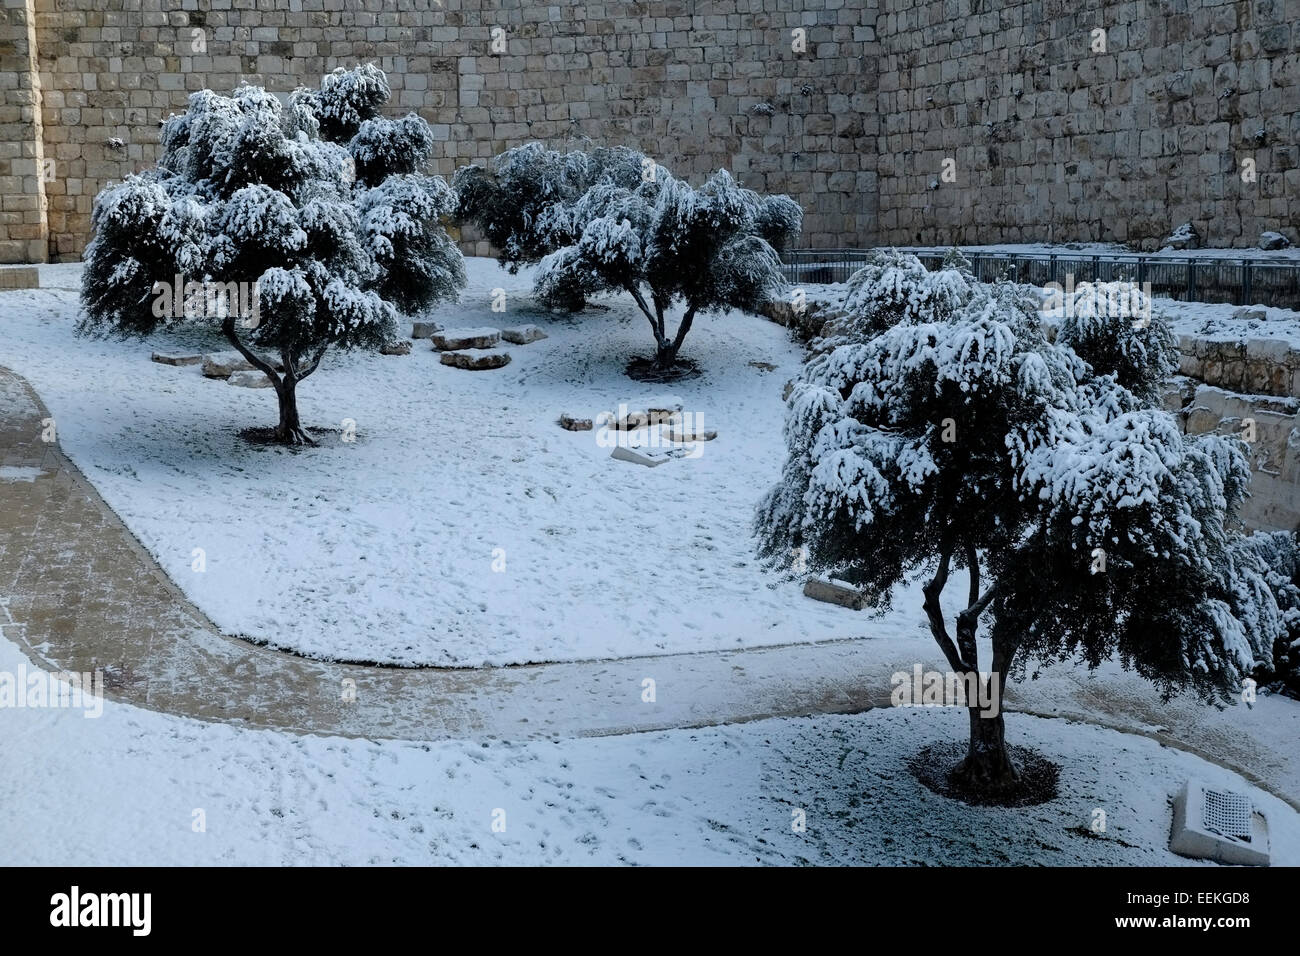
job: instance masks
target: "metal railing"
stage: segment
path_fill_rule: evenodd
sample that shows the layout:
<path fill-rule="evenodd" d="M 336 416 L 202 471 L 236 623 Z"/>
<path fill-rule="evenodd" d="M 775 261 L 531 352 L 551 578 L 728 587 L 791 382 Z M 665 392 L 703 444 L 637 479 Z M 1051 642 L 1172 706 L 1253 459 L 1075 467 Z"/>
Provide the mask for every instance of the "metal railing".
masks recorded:
<path fill-rule="evenodd" d="M 990 253 L 962 250 L 977 277 L 985 282 L 1005 277 L 1041 286 L 1054 282 L 1064 286 L 1093 281 L 1132 281 L 1149 284 L 1152 295 L 1187 301 L 1260 305 L 1300 309 L 1300 260 L 1293 262 L 1275 259 L 1122 254 L 1038 253 Z M 873 250 L 867 249 L 788 250 L 783 256 L 783 273 L 793 283 L 844 283 L 862 265 Z M 901 250 L 913 252 L 931 271 L 941 267 L 945 252 L 932 250 Z"/>

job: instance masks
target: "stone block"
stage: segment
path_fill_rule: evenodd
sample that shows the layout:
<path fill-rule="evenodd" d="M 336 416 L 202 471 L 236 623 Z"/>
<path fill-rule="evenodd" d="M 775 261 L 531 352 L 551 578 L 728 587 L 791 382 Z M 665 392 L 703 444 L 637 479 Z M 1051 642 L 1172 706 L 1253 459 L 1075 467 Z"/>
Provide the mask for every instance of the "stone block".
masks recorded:
<path fill-rule="evenodd" d="M 501 337 L 500 329 L 487 327 L 470 327 L 472 328 L 449 329 L 433 332 L 430 337 L 434 348 L 441 351 L 480 350 L 494 348 L 499 344 Z"/>
<path fill-rule="evenodd" d="M 441 364 L 465 370 L 488 370 L 500 368 L 510 363 L 511 357 L 508 352 L 484 349 L 463 349 L 451 351 L 443 351 L 440 357 Z"/>

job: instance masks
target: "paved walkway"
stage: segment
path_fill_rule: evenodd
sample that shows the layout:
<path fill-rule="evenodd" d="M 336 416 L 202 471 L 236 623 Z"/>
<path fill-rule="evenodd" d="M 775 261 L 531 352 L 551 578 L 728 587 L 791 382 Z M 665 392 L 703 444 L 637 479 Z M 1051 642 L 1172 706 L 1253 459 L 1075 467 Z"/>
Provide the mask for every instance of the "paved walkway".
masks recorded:
<path fill-rule="evenodd" d="M 854 712 L 889 704 L 889 674 L 910 670 L 918 657 L 915 644 L 868 639 L 737 651 L 486 669 L 398 669 L 314 662 L 223 635 L 179 591 L 56 445 L 42 441 L 42 422 L 49 414 L 25 380 L 0 367 L 0 632 L 46 669 L 104 670 L 109 698 L 169 714 L 302 733 L 402 739 L 491 738 L 510 740 L 599 735 L 736 722 L 775 716 Z M 1235 770 L 1300 810 L 1300 709 L 1284 701 L 1268 700 L 1248 713 L 1237 707 L 1222 713 L 1187 699 L 1161 704 L 1147 684 L 1130 675 L 1094 680 L 1077 667 L 1055 667 L 1037 681 L 1011 687 L 1009 708 L 1045 716 L 1070 717 L 1148 736 Z M 655 703 L 642 701 L 643 679 L 655 680 Z M 355 687 L 355 700 L 344 701 L 349 680 Z M 936 650 L 926 666 L 943 667 Z"/>

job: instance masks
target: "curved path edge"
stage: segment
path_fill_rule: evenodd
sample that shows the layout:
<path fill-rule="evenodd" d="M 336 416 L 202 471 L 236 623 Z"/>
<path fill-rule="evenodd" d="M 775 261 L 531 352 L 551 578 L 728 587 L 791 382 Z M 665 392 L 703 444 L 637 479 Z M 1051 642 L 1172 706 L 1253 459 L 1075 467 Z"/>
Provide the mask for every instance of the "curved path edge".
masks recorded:
<path fill-rule="evenodd" d="M 917 664 L 919 642 L 852 640 L 714 652 L 496 668 L 400 669 L 315 661 L 225 636 L 184 596 L 56 443 L 41 440 L 47 409 L 26 380 L 0 365 L 0 631 L 42 669 L 81 672 L 103 670 L 107 698 L 167 714 L 295 733 L 429 741 L 452 738 L 517 740 L 607 735 L 734 723 L 771 717 L 858 712 L 890 703 L 890 675 Z M 1007 709 L 1042 716 L 1074 719 L 1145 736 L 1227 767 L 1300 810 L 1300 751 L 1268 743 L 1287 738 L 1285 728 L 1259 728 L 1182 697 L 1163 704 L 1146 683 L 1128 673 L 1095 680 L 1079 667 L 1046 667 L 1041 679 L 1011 686 Z M 1291 721 L 1289 740 L 1300 739 L 1300 708 L 1263 699 L 1258 719 Z M 641 699 L 645 678 L 655 680 L 655 702 Z M 922 666 L 943 669 L 937 651 Z"/>

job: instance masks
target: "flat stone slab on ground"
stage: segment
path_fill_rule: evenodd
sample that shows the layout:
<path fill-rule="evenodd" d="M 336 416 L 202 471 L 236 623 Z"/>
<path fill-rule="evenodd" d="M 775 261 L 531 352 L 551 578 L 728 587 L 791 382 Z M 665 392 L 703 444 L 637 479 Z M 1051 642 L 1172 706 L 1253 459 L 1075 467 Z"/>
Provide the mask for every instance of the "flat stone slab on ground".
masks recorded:
<path fill-rule="evenodd" d="M 411 351 L 411 345 L 410 341 L 394 341 L 383 344 L 380 350 L 381 354 L 388 355 L 408 355 Z"/>
<path fill-rule="evenodd" d="M 172 366 L 189 366 L 203 363 L 205 355 L 198 353 L 175 353 L 153 352 L 150 359 L 154 362 Z"/>
<path fill-rule="evenodd" d="M 259 370 L 240 370 L 232 373 L 227 380 L 230 385 L 248 388 L 269 388 L 273 386 L 269 377 Z"/>
<path fill-rule="evenodd" d="M 501 330 L 501 338 L 510 343 L 520 345 L 528 344 L 549 337 L 538 327 L 532 324 L 508 328 Z"/>
<path fill-rule="evenodd" d="M 660 412 L 682 412 L 684 405 L 683 399 L 675 395 L 658 395 L 644 401 L 640 404 L 651 413 Z"/>
<path fill-rule="evenodd" d="M 452 351 L 493 348 L 499 344 L 501 337 L 500 329 L 488 327 L 473 327 L 471 328 L 449 329 L 436 332 L 430 336 L 434 348 L 441 351 Z"/>
<path fill-rule="evenodd" d="M 255 371 L 254 366 L 239 352 L 232 350 L 227 352 L 209 353 L 202 355 L 202 373 L 205 377 L 216 378 L 226 378 L 235 372 L 244 371 Z M 283 372 L 283 364 L 278 356 L 262 357 L 270 366 L 278 372 Z"/>
<path fill-rule="evenodd" d="M 671 460 L 671 456 L 662 451 L 646 448 L 631 448 L 623 446 L 618 446 L 613 451 L 610 457 L 616 460 L 627 461 L 649 467 L 655 467 Z"/>
<path fill-rule="evenodd" d="M 506 352 L 482 349 L 467 349 L 454 351 L 443 351 L 440 358 L 441 364 L 467 370 L 484 370 L 500 368 L 508 364 L 511 360 L 510 354 Z"/>
<path fill-rule="evenodd" d="M 805 596 L 821 601 L 835 604 L 855 610 L 860 610 L 868 604 L 867 598 L 859 589 L 831 580 L 814 577 L 805 582 L 804 591 Z"/>
<path fill-rule="evenodd" d="M 605 427 L 622 431 L 631 430 L 654 425 L 680 422 L 684 403 L 678 396 L 660 396 L 636 403 L 626 402 L 620 403 L 616 411 L 610 412 L 602 412 L 597 418 L 597 423 Z"/>
<path fill-rule="evenodd" d="M 559 421 L 562 428 L 571 431 L 585 431 L 592 430 L 593 426 L 593 420 L 589 418 L 583 418 L 570 415 L 566 413 L 562 413 Z"/>
<path fill-rule="evenodd" d="M 672 442 L 684 442 L 711 441 L 717 438 L 717 429 L 703 428 L 684 430 L 680 425 L 670 424 L 663 433 L 663 437 Z"/>
<path fill-rule="evenodd" d="M 412 325 L 411 339 L 417 339 L 430 338 L 436 333 L 442 331 L 443 327 L 440 323 L 428 321 L 415 321 Z"/>
<path fill-rule="evenodd" d="M 205 354 L 202 358 L 202 375 L 211 378 L 227 378 L 235 372 L 255 370 L 253 365 L 237 352 Z"/>

